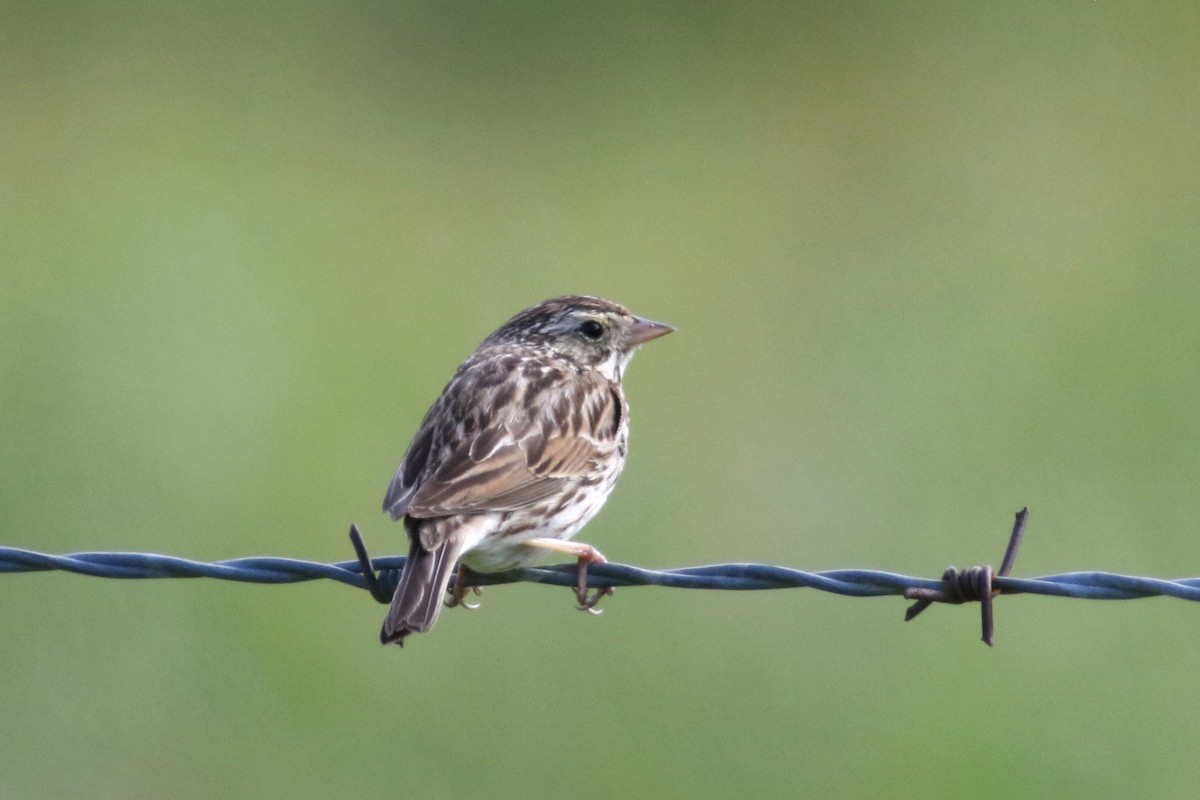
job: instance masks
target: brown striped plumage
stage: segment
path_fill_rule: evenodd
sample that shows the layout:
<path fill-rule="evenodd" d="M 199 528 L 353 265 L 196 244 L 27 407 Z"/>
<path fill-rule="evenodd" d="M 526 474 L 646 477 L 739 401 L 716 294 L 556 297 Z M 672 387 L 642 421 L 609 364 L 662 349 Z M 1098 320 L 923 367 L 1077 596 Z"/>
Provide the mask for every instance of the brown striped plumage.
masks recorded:
<path fill-rule="evenodd" d="M 501 571 L 530 563 L 555 541 L 568 541 L 600 510 L 624 466 L 630 415 L 621 386 L 622 372 L 639 345 L 673 330 L 670 326 L 637 318 L 615 303 L 583 295 L 550 299 L 519 313 L 486 339 L 460 367 L 426 415 L 388 489 L 382 508 L 395 519 L 403 520 L 411 548 L 380 637 L 384 643 L 401 642 L 409 633 L 427 631 L 437 618 L 451 574 L 460 561 L 478 572 Z M 593 549 L 579 555 L 579 559 L 603 559 Z"/>

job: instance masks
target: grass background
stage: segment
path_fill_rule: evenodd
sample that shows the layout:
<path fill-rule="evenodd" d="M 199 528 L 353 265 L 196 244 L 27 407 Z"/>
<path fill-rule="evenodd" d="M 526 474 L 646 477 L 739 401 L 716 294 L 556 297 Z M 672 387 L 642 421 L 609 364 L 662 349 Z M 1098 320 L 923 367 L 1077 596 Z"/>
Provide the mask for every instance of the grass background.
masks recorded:
<path fill-rule="evenodd" d="M 757 560 L 811 569 L 860 566 L 934 576 L 947 564 L 998 563 L 1015 509 L 1033 509 L 1018 575 L 1092 568 L 1169 577 L 1200 574 L 1200 324 L 1200 13 L 1194 3 L 1067 3 L 622 3 L 0 3 L 0 543 L 46 551 L 137 550 L 210 560 L 262 553 L 332 561 L 350 557 L 345 528 L 359 521 L 376 553 L 403 549 L 401 531 L 377 511 L 386 483 L 426 408 L 460 359 L 514 311 L 555 293 L 599 293 L 680 329 L 637 357 L 626 380 L 633 407 L 632 458 L 617 493 L 584 535 L 616 560 L 656 567 Z M 421 796 L 945 796 L 967 783 L 979 797 L 1192 796 L 1200 778 L 1197 610 L 1181 602 L 1094 603 L 1022 597 L 999 602 L 996 649 L 978 644 L 976 610 L 936 609 L 905 627 L 901 600 L 854 600 L 807 592 L 731 594 L 644 589 L 620 590 L 597 620 L 573 612 L 568 591 L 530 585 L 490 589 L 479 613 L 452 613 L 403 651 L 375 644 L 382 610 L 362 594 L 330 583 L 277 588 L 195 581 L 123 582 L 40 574 L 0 576 L 0 770 L 4 797 Z"/>

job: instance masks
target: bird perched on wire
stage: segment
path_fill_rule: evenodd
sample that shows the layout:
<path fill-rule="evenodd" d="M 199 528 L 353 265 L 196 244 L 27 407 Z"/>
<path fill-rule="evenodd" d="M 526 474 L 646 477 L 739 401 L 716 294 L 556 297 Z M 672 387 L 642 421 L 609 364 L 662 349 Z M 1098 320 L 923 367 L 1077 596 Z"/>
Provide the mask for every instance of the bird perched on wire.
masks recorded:
<path fill-rule="evenodd" d="M 639 345 L 675 330 L 671 326 L 637 317 L 616 303 L 589 296 L 564 296 L 545 301 L 522 311 L 485 339 L 460 367 L 425 416 L 387 490 L 383 508 L 394 520 L 402 520 L 411 546 L 380 635 L 382 643 L 401 643 L 408 634 L 427 631 L 438 617 L 451 576 L 459 563 L 479 572 L 499 572 L 528 564 L 549 550 L 577 557 L 580 574 L 576 589 L 580 607 L 591 611 L 599 595 L 587 597 L 586 566 L 606 560 L 593 546 L 569 541 L 602 508 L 626 461 L 629 411 L 622 387 L 622 374 Z M 461 604 L 465 592 L 460 578 L 448 604 Z"/>

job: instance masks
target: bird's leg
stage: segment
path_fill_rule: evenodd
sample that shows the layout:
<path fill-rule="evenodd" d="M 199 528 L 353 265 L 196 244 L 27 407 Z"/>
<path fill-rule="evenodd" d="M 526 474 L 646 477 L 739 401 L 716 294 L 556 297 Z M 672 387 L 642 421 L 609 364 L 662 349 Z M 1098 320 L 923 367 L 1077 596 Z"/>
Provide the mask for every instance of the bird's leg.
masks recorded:
<path fill-rule="evenodd" d="M 550 538 L 536 538 L 526 541 L 526 545 L 575 556 L 577 560 L 577 580 L 575 591 L 579 609 L 598 616 L 603 611 L 595 607 L 601 598 L 613 594 L 613 589 L 609 587 L 598 588 L 590 595 L 587 580 L 587 568 L 590 563 L 603 564 L 608 562 L 601 552 L 592 545 Z"/>
<path fill-rule="evenodd" d="M 467 602 L 465 598 L 469 592 L 478 596 L 482 594 L 482 587 L 466 585 L 466 576 L 467 570 L 466 566 L 460 563 L 458 569 L 453 588 L 450 593 L 450 597 L 445 602 L 446 607 L 451 607 L 461 606 L 468 610 L 477 610 L 481 604 Z"/>
<path fill-rule="evenodd" d="M 580 557 L 577 566 L 578 573 L 576 589 L 576 595 L 578 603 L 577 608 L 590 614 L 599 616 L 604 611 L 595 607 L 603 597 L 612 595 L 615 590 L 611 587 L 597 587 L 589 597 L 587 579 L 587 567 L 590 562 Z M 606 563 L 602 561 L 596 563 Z"/>

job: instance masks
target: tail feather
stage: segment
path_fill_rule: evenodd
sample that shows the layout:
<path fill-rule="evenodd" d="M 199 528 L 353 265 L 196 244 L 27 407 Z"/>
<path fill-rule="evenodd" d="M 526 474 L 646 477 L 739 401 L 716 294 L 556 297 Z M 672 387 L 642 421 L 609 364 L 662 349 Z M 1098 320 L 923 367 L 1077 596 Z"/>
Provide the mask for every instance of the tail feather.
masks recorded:
<path fill-rule="evenodd" d="M 418 537 L 413 537 L 410 550 L 381 632 L 381 642 L 403 644 L 403 640 L 408 634 L 425 632 L 433 626 L 443 606 L 443 598 L 461 552 L 462 543 L 447 540 L 430 550 L 423 548 Z"/>

